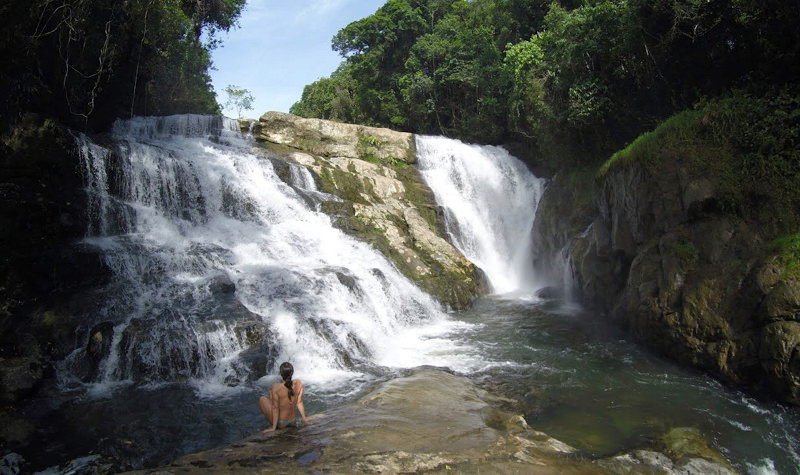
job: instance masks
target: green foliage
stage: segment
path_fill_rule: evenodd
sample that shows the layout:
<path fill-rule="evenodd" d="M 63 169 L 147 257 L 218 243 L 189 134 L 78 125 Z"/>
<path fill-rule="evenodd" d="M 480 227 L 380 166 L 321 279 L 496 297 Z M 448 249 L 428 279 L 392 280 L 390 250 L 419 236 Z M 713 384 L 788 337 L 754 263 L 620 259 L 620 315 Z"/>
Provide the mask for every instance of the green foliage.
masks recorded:
<path fill-rule="evenodd" d="M 692 110 L 675 115 L 653 131 L 642 135 L 629 146 L 613 155 L 598 171 L 600 177 L 617 167 L 634 162 L 650 164 L 657 160 L 680 159 L 694 176 L 708 176 L 716 181 L 718 206 L 723 210 L 760 223 L 768 233 L 789 232 L 800 226 L 800 138 L 800 98 L 797 87 L 783 87 L 759 97 L 739 91 L 724 99 L 709 101 Z"/>
<path fill-rule="evenodd" d="M 77 126 L 92 129 L 105 128 L 117 117 L 188 112 L 219 112 L 208 73 L 211 66 L 210 51 L 217 43 L 215 33 L 233 28 L 246 0 L 131 0 L 123 2 L 96 2 L 88 0 L 67 0 L 56 2 L 48 0 L 7 0 L 0 7 L 5 34 L 0 37 L 0 48 L 5 64 L 0 76 L 0 111 L 4 131 L 13 126 L 25 112 L 37 112 Z"/>
<path fill-rule="evenodd" d="M 628 146 L 616 152 L 599 168 L 597 173 L 598 177 L 603 177 L 611 169 L 636 162 L 651 163 L 659 159 L 667 152 L 678 153 L 693 160 L 693 165 L 702 166 L 705 159 L 714 160 L 702 151 L 701 148 L 715 148 L 700 135 L 698 126 L 703 116 L 702 110 L 688 110 L 675 115 L 669 118 L 661 124 L 653 131 L 645 132 L 638 137 Z"/>
<path fill-rule="evenodd" d="M 358 152 L 361 159 L 373 163 L 395 168 L 395 169 L 407 167 L 407 163 L 399 158 L 389 155 L 389 156 L 379 153 L 385 143 L 374 135 L 367 134 L 359 136 L 358 143 Z"/>
<path fill-rule="evenodd" d="M 699 258 L 699 252 L 692 242 L 684 240 L 672 244 L 669 248 L 668 254 L 677 257 L 680 263 L 681 268 L 683 272 L 691 272 L 695 267 Z"/>
<path fill-rule="evenodd" d="M 491 142 L 516 141 L 553 169 L 592 163 L 600 156 L 607 156 L 674 113 L 692 106 L 704 97 L 716 97 L 738 88 L 760 94 L 772 87 L 797 81 L 800 76 L 800 19 L 792 2 L 697 0 L 390 0 L 373 15 L 348 25 L 333 38 L 333 46 L 346 60 L 335 74 L 310 86 L 292 110 L 301 115 L 392 127 L 412 132 L 443 134 L 472 141 Z"/>
<path fill-rule="evenodd" d="M 345 64 L 329 79 L 322 79 L 307 87 L 301 100 L 291 108 L 292 112 L 309 117 L 332 118 L 423 133 L 442 133 L 474 139 L 496 140 L 502 134 L 502 125 L 505 121 L 502 91 L 508 84 L 502 71 L 502 55 L 498 49 L 493 27 L 482 9 L 494 3 L 485 1 L 470 2 L 454 0 L 426 1 L 390 0 L 372 16 L 352 23 L 338 33 L 333 40 L 333 48 L 346 58 Z"/>
<path fill-rule="evenodd" d="M 381 163 L 377 153 L 383 144 L 382 141 L 373 135 L 363 135 L 359 137 L 358 144 L 359 155 L 364 160 L 374 163 Z"/>
<path fill-rule="evenodd" d="M 237 113 L 237 118 L 242 118 L 242 110 L 252 110 L 253 108 L 252 104 L 254 100 L 252 93 L 248 90 L 232 85 L 228 85 L 224 90 L 228 97 L 226 103 L 226 107 L 232 107 L 236 109 Z"/>

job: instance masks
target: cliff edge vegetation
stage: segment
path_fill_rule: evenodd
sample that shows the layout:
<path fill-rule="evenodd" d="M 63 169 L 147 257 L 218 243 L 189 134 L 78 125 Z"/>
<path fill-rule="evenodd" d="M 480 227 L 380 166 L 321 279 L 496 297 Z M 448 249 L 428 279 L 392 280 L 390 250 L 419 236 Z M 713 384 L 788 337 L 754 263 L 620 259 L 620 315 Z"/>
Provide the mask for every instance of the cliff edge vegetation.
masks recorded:
<path fill-rule="evenodd" d="M 209 73 L 211 66 L 210 51 L 220 44 L 215 34 L 235 27 L 246 0 L 163 0 L 159 1 L 135 0 L 120 2 L 95 2 L 84 0 L 67 0 L 55 2 L 48 0 L 8 0 L 0 3 L 0 56 L 4 59 L 0 75 L 0 135 L 7 136 L 27 115 L 36 114 L 85 131 L 105 130 L 118 118 L 128 118 L 134 115 L 165 115 L 181 113 L 219 113 Z"/>

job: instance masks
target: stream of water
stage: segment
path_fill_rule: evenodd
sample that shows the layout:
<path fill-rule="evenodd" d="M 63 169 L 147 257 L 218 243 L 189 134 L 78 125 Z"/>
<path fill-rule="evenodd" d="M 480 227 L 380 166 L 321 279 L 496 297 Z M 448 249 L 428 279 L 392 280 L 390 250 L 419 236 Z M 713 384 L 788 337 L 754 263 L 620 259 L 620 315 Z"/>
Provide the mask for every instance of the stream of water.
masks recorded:
<path fill-rule="evenodd" d="M 90 465 L 99 456 L 113 457 L 127 468 L 157 467 L 185 454 L 238 440 L 266 427 L 255 401 L 275 379 L 275 366 L 285 359 L 293 362 L 296 376 L 306 383 L 306 409 L 313 414 L 347 403 L 408 368 L 426 365 L 445 367 L 494 393 L 517 400 L 530 425 L 578 448 L 590 458 L 644 446 L 672 427 L 695 427 L 741 471 L 752 473 L 795 473 L 800 465 L 800 418 L 797 411 L 769 401 L 760 401 L 647 353 L 602 320 L 579 309 L 533 297 L 538 284 L 530 266 L 530 225 L 545 183 L 498 147 L 478 147 L 436 137 L 418 137 L 421 170 L 446 212 L 451 239 L 485 271 L 497 296 L 479 299 L 470 310 L 450 314 L 396 271 L 377 251 L 337 230 L 315 204 L 335 198 L 319 193 L 305 168 L 290 164 L 287 182 L 279 177 L 277 160 L 240 135 L 236 121 L 207 116 L 177 116 L 165 118 L 139 118 L 117 123 L 107 146 L 79 137 L 93 222 L 84 244 L 103 251 L 114 279 L 97 299 L 87 299 L 75 352 L 58 367 L 59 386 L 25 409 L 30 417 L 44 419 L 33 446 L 17 449 L 33 470 L 70 471 L 65 463 Z M 111 342 L 98 363 L 88 360 L 85 341 L 100 330 Z"/>

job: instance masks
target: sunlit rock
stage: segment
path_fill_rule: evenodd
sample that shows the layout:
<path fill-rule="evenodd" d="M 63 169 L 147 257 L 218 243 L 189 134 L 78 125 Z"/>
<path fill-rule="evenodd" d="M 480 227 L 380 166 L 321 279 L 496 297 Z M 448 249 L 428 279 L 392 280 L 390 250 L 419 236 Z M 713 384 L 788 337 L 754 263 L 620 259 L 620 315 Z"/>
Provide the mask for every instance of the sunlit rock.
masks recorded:
<path fill-rule="evenodd" d="M 316 155 L 329 157 L 364 158 L 368 156 L 378 160 L 414 163 L 415 159 L 414 141 L 412 134 L 393 131 L 388 129 L 368 127 L 325 120 L 303 118 L 289 114 L 272 111 L 264 114 L 252 127 L 256 140 L 285 145 Z"/>
<path fill-rule="evenodd" d="M 320 209 L 332 216 L 337 227 L 373 245 L 392 261 L 407 278 L 451 308 L 460 309 L 468 306 L 474 297 L 486 291 L 480 271 L 470 262 L 444 237 L 434 198 L 414 166 L 416 149 L 413 135 L 389 130 L 315 119 L 307 119 L 279 112 L 268 112 L 252 127 L 257 141 L 289 147 L 283 150 L 283 159 L 308 168 L 312 172 L 321 191 L 339 199 L 322 201 Z"/>

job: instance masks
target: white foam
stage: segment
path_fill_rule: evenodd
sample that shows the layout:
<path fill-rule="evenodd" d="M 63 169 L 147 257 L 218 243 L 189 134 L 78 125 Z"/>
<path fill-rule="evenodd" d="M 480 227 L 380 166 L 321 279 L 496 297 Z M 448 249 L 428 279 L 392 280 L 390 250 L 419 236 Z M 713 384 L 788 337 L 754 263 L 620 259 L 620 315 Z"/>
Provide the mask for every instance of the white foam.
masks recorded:
<path fill-rule="evenodd" d="M 774 462 L 768 458 L 763 458 L 756 464 L 747 463 L 747 473 L 751 475 L 779 475 L 779 472 L 775 468 Z"/>

